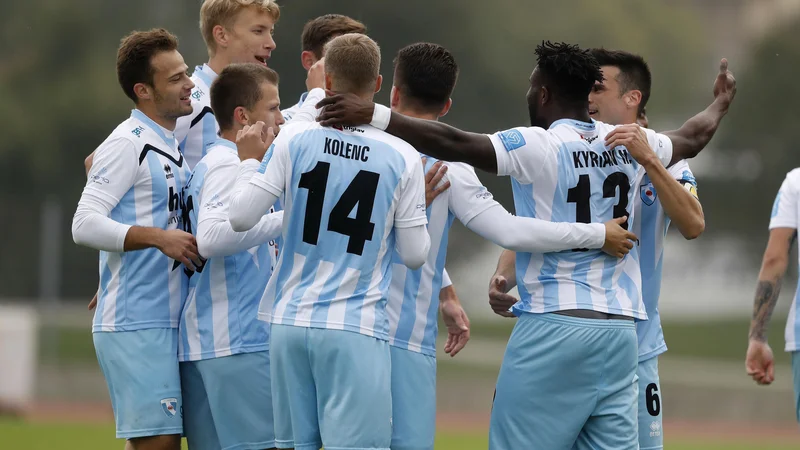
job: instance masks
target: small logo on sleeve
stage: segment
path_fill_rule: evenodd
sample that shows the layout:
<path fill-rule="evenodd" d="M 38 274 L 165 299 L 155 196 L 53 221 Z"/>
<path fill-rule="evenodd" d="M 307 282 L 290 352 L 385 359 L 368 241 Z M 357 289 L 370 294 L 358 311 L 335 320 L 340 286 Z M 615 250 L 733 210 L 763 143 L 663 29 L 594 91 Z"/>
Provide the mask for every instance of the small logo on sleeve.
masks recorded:
<path fill-rule="evenodd" d="M 178 410 L 178 402 L 177 398 L 167 398 L 161 400 L 161 405 L 163 410 L 168 417 L 173 417 L 177 414 Z"/>
<path fill-rule="evenodd" d="M 146 129 L 145 128 L 141 126 L 139 126 L 137 127 L 131 131 L 136 137 L 141 137 L 142 132 Z"/>
<path fill-rule="evenodd" d="M 507 151 L 512 151 L 526 145 L 526 142 L 522 134 L 519 130 L 513 129 L 499 133 L 499 137 Z"/>

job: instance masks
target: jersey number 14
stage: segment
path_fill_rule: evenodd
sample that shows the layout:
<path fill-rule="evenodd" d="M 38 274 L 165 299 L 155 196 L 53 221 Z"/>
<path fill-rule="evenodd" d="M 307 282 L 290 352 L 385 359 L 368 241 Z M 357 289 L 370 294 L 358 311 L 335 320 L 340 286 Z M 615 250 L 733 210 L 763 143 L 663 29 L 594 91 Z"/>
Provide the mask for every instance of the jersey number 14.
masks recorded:
<path fill-rule="evenodd" d="M 328 231 L 332 231 L 349 237 L 347 248 L 347 253 L 362 255 L 366 240 L 372 240 L 375 224 L 371 222 L 371 218 L 380 174 L 364 170 L 360 170 L 331 210 L 328 220 Z M 319 161 L 311 171 L 302 174 L 298 186 L 309 191 L 306 206 L 303 231 L 303 241 L 309 244 L 317 245 L 320 231 L 325 196 L 330 168 L 330 163 Z M 357 207 L 355 218 L 350 218 L 349 213 Z"/>

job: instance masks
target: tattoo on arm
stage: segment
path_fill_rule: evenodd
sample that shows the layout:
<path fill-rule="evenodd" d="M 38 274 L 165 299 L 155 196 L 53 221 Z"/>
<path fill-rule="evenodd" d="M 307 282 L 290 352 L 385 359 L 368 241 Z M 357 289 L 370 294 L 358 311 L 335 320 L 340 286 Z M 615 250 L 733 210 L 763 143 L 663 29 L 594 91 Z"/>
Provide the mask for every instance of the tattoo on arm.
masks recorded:
<path fill-rule="evenodd" d="M 770 319 L 775 308 L 780 291 L 783 274 L 780 274 L 776 280 L 759 280 L 755 297 L 752 322 L 751 321 L 750 339 L 755 339 L 763 342 L 767 342 L 767 333 Z M 788 252 L 790 252 L 793 245 L 797 238 L 796 230 L 789 238 Z"/>
<path fill-rule="evenodd" d="M 774 281 L 764 281 L 762 280 L 758 282 L 755 299 L 751 326 L 750 339 L 755 339 L 763 342 L 767 341 L 768 324 L 774 310 L 780 290 L 780 280 Z"/>

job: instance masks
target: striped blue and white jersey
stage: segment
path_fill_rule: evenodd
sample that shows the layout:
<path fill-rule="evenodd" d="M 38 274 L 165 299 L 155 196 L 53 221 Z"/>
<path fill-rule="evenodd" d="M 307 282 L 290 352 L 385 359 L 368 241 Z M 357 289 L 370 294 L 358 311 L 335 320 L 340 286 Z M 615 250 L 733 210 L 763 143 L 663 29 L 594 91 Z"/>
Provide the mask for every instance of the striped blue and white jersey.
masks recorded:
<path fill-rule="evenodd" d="M 167 230 L 183 229 L 185 217 L 183 206 L 183 188 L 190 173 L 172 132 L 161 127 L 140 111 L 133 110 L 131 117 L 119 125 L 95 151 L 93 163 L 85 190 L 116 205 L 108 216 L 116 222 L 132 226 L 155 227 Z M 100 251 L 99 265 L 100 279 L 98 302 L 93 321 L 93 332 L 126 331 L 153 328 L 172 328 L 178 326 L 179 314 L 187 292 L 187 277 L 180 263 L 171 259 L 154 247 L 142 250 L 120 253 Z"/>
<path fill-rule="evenodd" d="M 769 227 L 770 230 L 777 228 L 791 228 L 797 230 L 800 223 L 800 169 L 796 168 L 788 173 L 780 188 L 773 205 Z M 792 352 L 800 350 L 800 305 L 800 287 L 798 287 L 791 306 L 785 330 L 785 351 Z"/>
<path fill-rule="evenodd" d="M 425 263 L 420 269 L 412 270 L 405 266 L 396 251 L 392 263 L 392 280 L 390 286 L 387 310 L 389 317 L 389 343 L 393 346 L 432 356 L 436 355 L 436 339 L 438 331 L 438 311 L 440 290 L 444 287 L 443 276 L 450 228 L 455 218 L 467 225 L 475 216 L 498 204 L 493 198 L 492 194 L 483 186 L 471 166 L 460 163 L 446 163 L 448 170 L 441 182 L 450 182 L 450 188 L 438 196 L 427 209 L 428 231 L 431 241 L 431 248 Z M 428 156 L 425 171 L 427 172 L 437 160 Z"/>
<path fill-rule="evenodd" d="M 250 183 L 283 199 L 284 214 L 282 245 L 276 270 L 268 285 L 258 313 L 262 319 L 277 324 L 353 331 L 387 340 L 389 327 L 386 307 L 395 239 L 394 229 L 426 225 L 424 179 L 419 154 L 405 142 L 370 126 L 339 129 L 325 128 L 314 122 L 291 124 L 283 128 Z"/>
<path fill-rule="evenodd" d="M 273 240 L 227 256 L 215 256 L 208 259 L 189 279 L 189 291 L 180 322 L 179 361 L 189 361 L 215 358 L 236 354 L 268 350 L 269 326 L 257 318 L 258 307 L 277 258 L 277 248 Z M 207 221 L 227 221 L 227 213 L 231 192 L 234 186 L 240 163 L 235 143 L 220 138 L 196 166 L 186 187 L 186 203 L 192 231 L 196 234 L 200 223 Z M 235 233 L 244 241 L 252 241 L 245 236 L 258 234 L 257 228 L 246 233 Z"/>
<path fill-rule="evenodd" d="M 558 222 L 602 223 L 616 217 L 629 216 L 629 223 L 634 221 L 632 208 L 639 165 L 624 147 L 606 148 L 604 142 L 606 135 L 615 127 L 599 122 L 586 123 L 573 120 L 558 120 L 547 130 L 537 127 L 517 128 L 489 135 L 497 155 L 498 175 L 511 175 L 516 215 Z M 514 306 L 514 312 L 544 313 L 572 309 L 585 309 L 628 316 L 643 320 L 647 317 L 641 297 L 641 279 L 638 254 L 635 250 L 621 259 L 609 256 L 599 250 L 577 250 L 538 254 L 518 252 L 516 259 L 516 274 L 521 301 Z M 672 143 L 667 137 L 645 129 L 651 146 L 665 165 L 669 163 L 672 155 Z"/>
<path fill-rule="evenodd" d="M 658 198 L 658 193 L 642 167 L 638 176 L 634 200 L 634 215 L 636 219 L 631 230 L 639 239 L 638 249 L 642 282 L 642 296 L 647 314 L 649 320 L 637 322 L 638 349 L 640 362 L 650 359 L 667 351 L 660 319 L 658 304 L 661 288 L 664 242 L 671 220 L 666 214 Z M 695 178 L 687 162 L 683 160 L 667 169 L 672 176 L 696 197 L 698 192 Z"/>
<path fill-rule="evenodd" d="M 175 131 L 175 136 L 180 145 L 180 149 L 186 159 L 190 170 L 194 169 L 195 165 L 206 155 L 210 147 L 218 138 L 219 128 L 210 105 L 210 87 L 218 75 L 206 64 L 196 67 L 191 79 L 195 85 L 191 95 L 193 112 L 189 115 L 178 118 Z"/>
<path fill-rule="evenodd" d="M 310 92 L 304 92 L 300 97 L 297 103 L 294 105 L 281 111 L 285 121 L 288 122 L 293 119 L 294 115 L 298 113 L 304 104 L 306 99 Z"/>

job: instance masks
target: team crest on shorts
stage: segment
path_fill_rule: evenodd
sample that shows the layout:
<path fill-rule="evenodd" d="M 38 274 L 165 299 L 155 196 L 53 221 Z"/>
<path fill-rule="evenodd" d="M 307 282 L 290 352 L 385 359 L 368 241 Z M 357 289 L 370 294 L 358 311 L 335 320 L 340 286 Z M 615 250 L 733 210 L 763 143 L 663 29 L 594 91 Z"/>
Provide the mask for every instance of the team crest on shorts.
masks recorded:
<path fill-rule="evenodd" d="M 651 181 L 650 183 L 640 187 L 640 193 L 642 201 L 648 206 L 652 206 L 655 201 L 657 196 L 657 194 Z"/>
<path fill-rule="evenodd" d="M 161 406 L 165 413 L 169 417 L 173 417 L 177 414 L 178 410 L 178 400 L 175 398 L 167 398 L 161 400 Z"/>

